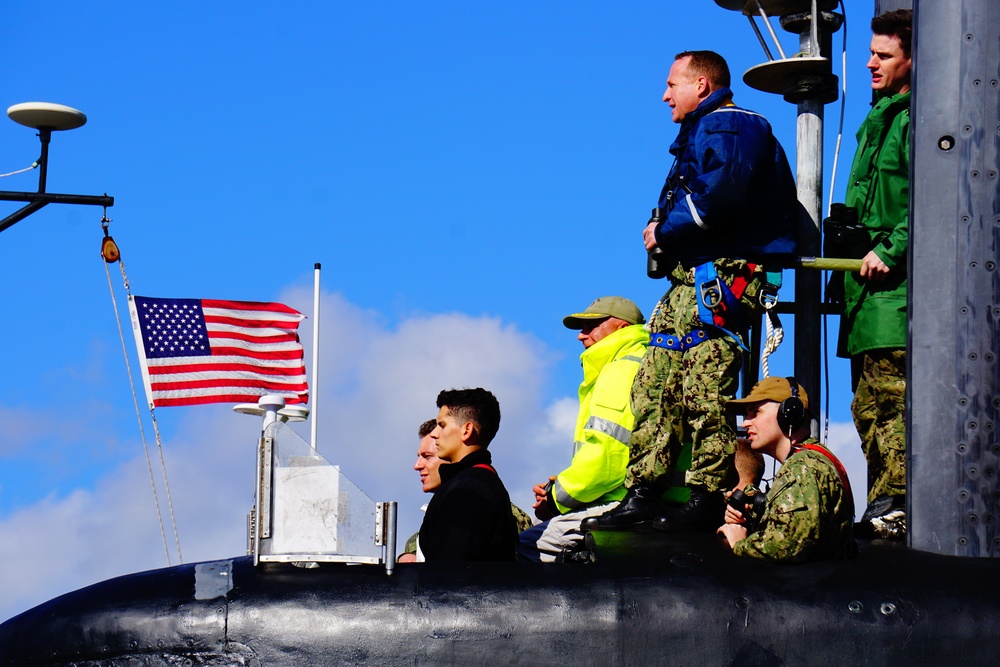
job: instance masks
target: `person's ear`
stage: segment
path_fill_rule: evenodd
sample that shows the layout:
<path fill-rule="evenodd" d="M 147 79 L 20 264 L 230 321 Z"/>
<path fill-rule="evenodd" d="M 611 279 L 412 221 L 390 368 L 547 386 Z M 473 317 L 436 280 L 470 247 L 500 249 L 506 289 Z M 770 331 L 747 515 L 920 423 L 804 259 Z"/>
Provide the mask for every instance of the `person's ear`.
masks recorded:
<path fill-rule="evenodd" d="M 463 424 L 462 431 L 462 439 L 464 443 L 468 443 L 474 437 L 475 431 L 475 427 L 473 422 L 468 421 Z"/>
<path fill-rule="evenodd" d="M 712 91 L 711 91 L 707 77 L 703 76 L 699 76 L 696 81 L 697 85 L 697 90 L 699 97 L 704 98 L 709 96 Z"/>

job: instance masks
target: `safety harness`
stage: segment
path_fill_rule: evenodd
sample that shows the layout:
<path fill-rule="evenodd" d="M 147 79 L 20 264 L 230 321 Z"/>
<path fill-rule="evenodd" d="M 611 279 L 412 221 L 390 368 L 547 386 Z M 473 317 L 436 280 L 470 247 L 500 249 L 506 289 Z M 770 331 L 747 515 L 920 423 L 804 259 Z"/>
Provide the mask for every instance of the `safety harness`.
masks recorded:
<path fill-rule="evenodd" d="M 746 328 L 745 316 L 740 302 L 758 265 L 750 262 L 734 277 L 731 285 L 726 284 L 719 276 L 713 260 L 695 266 L 695 290 L 699 318 L 704 326 L 693 329 L 685 335 L 681 336 L 660 332 L 652 332 L 650 346 L 674 350 L 686 351 L 709 339 L 725 336 L 735 341 L 745 351 L 749 351 L 740 336 L 732 330 Z M 761 303 L 766 309 L 777 300 L 777 294 L 782 282 L 782 275 L 780 271 L 766 271 L 766 284 L 760 295 Z"/>
<path fill-rule="evenodd" d="M 840 460 L 829 450 L 821 446 L 810 443 L 804 443 L 796 446 L 793 453 L 806 449 L 822 454 L 829 460 L 834 467 L 846 492 L 847 499 L 850 504 L 852 515 L 854 510 L 853 495 L 851 487 L 846 469 Z"/>

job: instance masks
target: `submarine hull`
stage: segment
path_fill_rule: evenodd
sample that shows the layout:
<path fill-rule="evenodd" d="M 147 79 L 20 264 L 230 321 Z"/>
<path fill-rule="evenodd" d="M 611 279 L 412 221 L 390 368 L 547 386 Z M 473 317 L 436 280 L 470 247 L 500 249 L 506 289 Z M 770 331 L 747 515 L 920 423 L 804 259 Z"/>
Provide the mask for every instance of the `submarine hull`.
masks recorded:
<path fill-rule="evenodd" d="M 120 577 L 53 599 L 0 625 L 0 665 L 176 665 L 483 664 L 645 664 L 710 665 L 941 664 L 959 658 L 964 665 L 995 664 L 1000 628 L 1000 606 L 993 583 L 1000 579 L 1000 562 L 989 559 L 943 557 L 880 541 L 864 544 L 858 559 L 784 566 L 736 557 L 713 539 L 632 536 L 607 538 L 599 564 L 538 565 L 527 563 L 441 563 L 400 565 L 391 577 L 374 565 L 323 564 L 313 570 L 280 563 L 255 567 L 249 557 L 180 566 Z"/>

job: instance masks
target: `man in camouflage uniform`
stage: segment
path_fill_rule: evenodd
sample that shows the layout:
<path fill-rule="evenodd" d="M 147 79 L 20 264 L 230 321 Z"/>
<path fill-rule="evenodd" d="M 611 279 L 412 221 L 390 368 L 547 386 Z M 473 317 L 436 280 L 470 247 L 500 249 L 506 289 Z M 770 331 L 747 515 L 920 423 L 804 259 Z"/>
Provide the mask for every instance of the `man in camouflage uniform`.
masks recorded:
<path fill-rule="evenodd" d="M 733 467 L 735 432 L 722 406 L 736 394 L 743 344 L 738 332 L 760 311 L 760 293 L 766 285 L 763 267 L 746 261 L 795 253 L 795 187 L 785 155 L 764 117 L 733 105 L 728 66 L 722 56 L 706 50 L 677 54 L 662 99 L 671 106 L 673 120 L 682 126 L 669 152 L 676 158 L 643 238 L 651 257 L 649 276 L 670 278 L 670 287 L 650 317 L 651 342 L 633 385 L 632 408 L 635 416 L 626 481 L 628 492 L 617 508 L 584 523 L 584 529 L 624 529 L 656 519 L 656 527 L 663 530 L 715 530 L 724 515 L 724 494 L 737 481 Z M 663 506 L 660 498 L 679 472 L 678 460 L 683 447 L 690 446 L 693 460 L 685 478 L 691 497 L 684 505 Z"/>
<path fill-rule="evenodd" d="M 872 75 L 871 86 L 878 100 L 857 133 L 858 143 L 844 203 L 855 211 L 868 236 L 860 273 L 844 275 L 844 311 L 841 322 L 838 356 L 851 357 L 855 394 L 851 409 L 868 466 L 868 507 L 858 525 L 858 536 L 903 539 L 905 535 L 905 388 L 907 320 L 907 280 L 909 153 L 912 11 L 896 10 L 872 19 L 871 56 L 867 65 Z"/>
<path fill-rule="evenodd" d="M 809 437 L 808 395 L 794 378 L 769 377 L 758 383 L 745 399 L 728 401 L 727 409 L 745 409 L 743 425 L 747 431 L 751 449 L 772 456 L 781 466 L 773 481 L 762 516 L 756 518 L 745 507 L 742 511 L 730 504 L 726 509 L 725 522 L 718 531 L 737 555 L 784 562 L 845 558 L 855 554 L 855 546 L 852 538 L 853 502 L 846 472 L 833 454 Z M 749 488 L 745 492 L 752 494 L 757 490 Z"/>

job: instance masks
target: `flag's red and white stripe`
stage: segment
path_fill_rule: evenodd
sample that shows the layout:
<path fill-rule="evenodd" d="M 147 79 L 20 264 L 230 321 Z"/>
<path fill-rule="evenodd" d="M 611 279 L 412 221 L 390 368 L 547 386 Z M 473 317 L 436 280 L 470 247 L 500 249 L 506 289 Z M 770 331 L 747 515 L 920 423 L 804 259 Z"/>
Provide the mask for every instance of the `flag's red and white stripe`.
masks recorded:
<path fill-rule="evenodd" d="M 254 402 L 263 394 L 280 394 L 289 403 L 304 403 L 308 399 L 303 350 L 297 334 L 297 328 L 304 315 L 282 304 L 235 301 L 134 297 L 130 305 L 149 400 L 156 407 L 225 402 Z"/>

